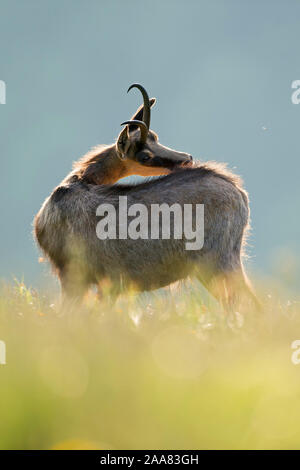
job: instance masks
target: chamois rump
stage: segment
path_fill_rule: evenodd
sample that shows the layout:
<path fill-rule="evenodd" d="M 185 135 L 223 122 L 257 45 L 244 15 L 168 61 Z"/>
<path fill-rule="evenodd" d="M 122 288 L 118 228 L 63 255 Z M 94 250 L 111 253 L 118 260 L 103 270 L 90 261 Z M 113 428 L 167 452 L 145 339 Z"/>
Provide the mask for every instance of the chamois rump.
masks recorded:
<path fill-rule="evenodd" d="M 242 263 L 242 252 L 249 221 L 248 197 L 239 178 L 227 170 L 225 166 L 212 162 L 194 164 L 189 154 L 176 151 L 164 146 L 159 143 L 157 134 L 150 130 L 150 114 L 156 98 L 149 99 L 147 92 L 140 84 L 134 84 L 129 89 L 138 87 L 143 97 L 143 103 L 130 120 L 123 123 L 124 127 L 113 145 L 96 147 L 77 162 L 70 173 L 45 201 L 34 220 L 34 228 L 36 240 L 60 279 L 63 299 L 80 300 L 92 285 L 97 285 L 101 290 L 101 283 L 109 281 L 112 287 L 111 292 L 115 295 L 132 285 L 140 291 L 157 289 L 190 276 L 195 276 L 221 303 L 228 312 L 237 306 L 244 295 L 258 303 L 245 275 Z M 113 239 L 101 240 L 97 237 L 96 228 L 99 218 L 95 215 L 99 204 L 113 204 L 118 215 L 119 196 L 127 196 L 128 206 L 135 203 L 143 203 L 149 210 L 152 204 L 204 204 L 204 244 L 201 250 L 185 250 L 185 239 L 143 239 Z M 164 175 L 138 184 L 120 184 L 115 182 L 130 175 L 140 175 L 145 176 Z"/>

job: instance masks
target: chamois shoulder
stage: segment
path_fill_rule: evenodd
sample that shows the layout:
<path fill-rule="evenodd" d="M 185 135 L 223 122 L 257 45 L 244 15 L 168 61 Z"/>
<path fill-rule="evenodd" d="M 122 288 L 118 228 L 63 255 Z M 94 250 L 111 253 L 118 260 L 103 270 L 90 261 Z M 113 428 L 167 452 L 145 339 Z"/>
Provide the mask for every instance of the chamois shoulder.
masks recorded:
<path fill-rule="evenodd" d="M 214 161 L 209 161 L 204 163 L 196 162 L 192 168 L 187 168 L 186 171 L 190 170 L 195 172 L 199 177 L 212 176 L 222 179 L 240 188 L 244 187 L 243 186 L 243 181 L 240 176 L 234 173 L 228 168 L 226 163 L 222 163 Z"/>
<path fill-rule="evenodd" d="M 77 197 L 85 192 L 89 191 L 89 185 L 80 179 L 79 179 L 77 175 L 69 175 L 61 184 L 54 189 L 50 196 L 50 202 L 57 205 L 64 204 L 69 198 Z"/>

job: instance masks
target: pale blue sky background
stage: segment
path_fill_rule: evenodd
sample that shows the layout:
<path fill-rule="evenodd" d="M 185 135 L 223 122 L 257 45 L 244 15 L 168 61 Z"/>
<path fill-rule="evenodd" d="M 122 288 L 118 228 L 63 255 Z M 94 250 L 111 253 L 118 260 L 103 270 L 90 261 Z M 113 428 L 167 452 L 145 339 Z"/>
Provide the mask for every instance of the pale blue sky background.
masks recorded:
<path fill-rule="evenodd" d="M 300 78 L 300 2 L 296 0 L 185 0 L 120 1 L 112 0 L 0 0 L 0 79 L 7 83 L 7 105 L 0 105 L 1 206 L 1 254 L 0 277 L 24 276 L 26 281 L 38 285 L 47 279 L 45 268 L 37 263 L 38 254 L 31 236 L 31 221 L 44 199 L 70 169 L 72 162 L 96 144 L 112 142 L 119 132 L 119 124 L 130 116 L 140 102 L 140 97 L 136 91 L 126 96 L 127 87 L 134 82 L 141 82 L 158 101 L 153 111 L 152 126 L 159 134 L 162 143 L 191 153 L 195 158 L 225 161 L 241 175 L 250 194 L 252 214 L 251 263 L 253 268 L 269 272 L 285 253 L 290 253 L 290 258 L 297 268 L 299 264 L 300 228 L 299 213 L 300 185 L 300 162 L 299 143 L 300 105 L 291 104 L 291 82 Z"/>

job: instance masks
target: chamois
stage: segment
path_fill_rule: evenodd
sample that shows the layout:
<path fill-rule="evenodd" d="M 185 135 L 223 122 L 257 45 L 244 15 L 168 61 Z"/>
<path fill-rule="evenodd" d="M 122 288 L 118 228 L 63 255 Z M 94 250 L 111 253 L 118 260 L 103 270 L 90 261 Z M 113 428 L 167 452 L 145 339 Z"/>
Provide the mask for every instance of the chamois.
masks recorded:
<path fill-rule="evenodd" d="M 143 103 L 130 120 L 123 123 L 124 127 L 114 145 L 96 147 L 76 163 L 70 173 L 45 201 L 35 218 L 34 227 L 36 240 L 60 279 L 63 298 L 80 300 L 91 285 L 101 286 L 102 282 L 109 281 L 115 294 L 133 285 L 140 291 L 157 289 L 189 276 L 196 276 L 209 291 L 219 300 L 226 310 L 232 309 L 240 299 L 240 292 L 257 301 L 245 275 L 242 263 L 242 250 L 249 222 L 248 197 L 239 178 L 227 170 L 225 166 L 211 162 L 194 164 L 189 154 L 175 151 L 160 144 L 157 135 L 150 128 L 150 114 L 156 98 L 150 100 L 145 89 L 140 84 L 132 84 L 128 91 L 134 87 L 142 91 Z M 128 204 L 141 203 L 148 208 L 153 204 L 204 205 L 204 244 L 200 250 L 185 250 L 185 239 L 176 239 L 173 234 L 170 239 L 110 239 L 102 240 L 97 237 L 96 228 L 99 217 L 96 213 L 99 204 L 111 204 L 119 213 L 119 196 L 127 196 Z M 115 184 L 118 180 L 130 175 L 140 175 L 144 176 L 163 175 L 157 178 L 134 184 Z"/>

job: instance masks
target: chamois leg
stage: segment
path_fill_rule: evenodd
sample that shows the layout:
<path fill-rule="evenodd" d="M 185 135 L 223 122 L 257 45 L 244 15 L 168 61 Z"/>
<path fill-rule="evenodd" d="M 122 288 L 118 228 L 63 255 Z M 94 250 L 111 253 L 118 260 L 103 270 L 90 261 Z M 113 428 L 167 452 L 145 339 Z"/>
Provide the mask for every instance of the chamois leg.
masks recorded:
<path fill-rule="evenodd" d="M 213 291 L 215 295 L 220 301 L 227 313 L 233 314 L 237 311 L 249 310 L 249 308 L 254 307 L 255 311 L 261 312 L 262 308 L 261 304 L 254 292 L 247 278 L 244 273 L 241 267 L 237 271 L 225 272 L 216 276 L 216 277 L 212 279 L 208 288 Z"/>
<path fill-rule="evenodd" d="M 202 265 L 198 272 L 197 271 L 196 277 L 212 296 L 218 301 L 222 308 L 226 311 L 228 310 L 227 290 L 226 288 L 225 279 L 223 273 L 218 273 L 208 265 Z"/>
<path fill-rule="evenodd" d="M 235 289 L 232 296 L 234 301 L 240 306 L 242 302 L 246 301 L 248 306 L 254 307 L 256 312 L 262 312 L 262 305 L 260 301 L 256 295 L 250 282 L 241 264 L 237 270 L 237 271 L 227 277 L 227 283 L 230 289 Z"/>
<path fill-rule="evenodd" d="M 106 300 L 109 304 L 112 307 L 115 303 L 121 292 L 121 286 L 119 281 L 113 281 L 109 279 L 103 279 L 100 281 L 98 281 L 97 288 L 97 295 L 98 301 L 103 302 L 101 301 Z"/>
<path fill-rule="evenodd" d="M 230 314 L 234 314 L 234 312 L 239 311 L 243 305 L 245 300 L 253 306 L 256 311 L 261 311 L 262 307 L 260 302 L 256 296 L 245 274 L 241 265 L 234 271 L 230 270 L 214 273 L 210 272 L 209 274 L 200 274 L 197 276 L 199 280 L 204 286 L 216 299 L 221 305 L 226 313 Z"/>
<path fill-rule="evenodd" d="M 205 276 L 198 276 L 198 278 L 211 295 L 217 300 L 225 312 L 228 313 L 230 312 L 230 305 L 228 293 L 228 288 L 224 274 L 215 274 L 217 275 Z"/>
<path fill-rule="evenodd" d="M 59 277 L 61 285 L 61 309 L 62 313 L 68 313 L 73 311 L 77 307 L 81 305 L 84 296 L 87 291 L 89 286 L 87 282 L 84 278 L 85 277 L 78 274 L 74 275 L 69 271 L 59 273 Z"/>

